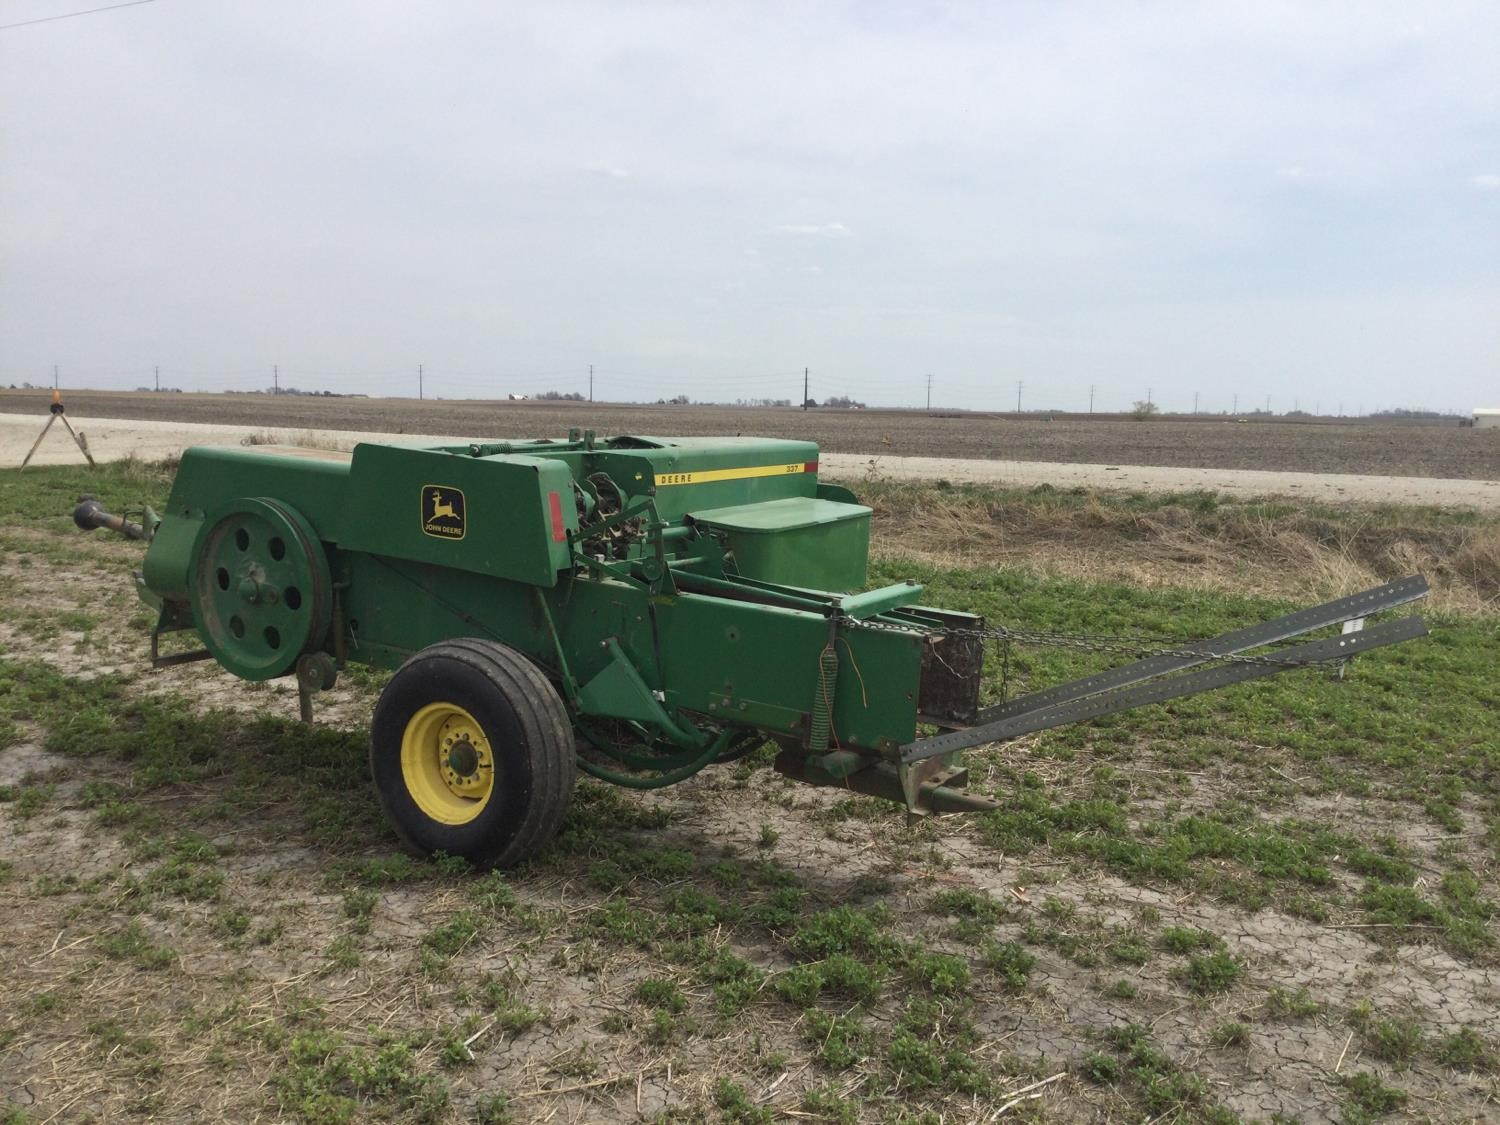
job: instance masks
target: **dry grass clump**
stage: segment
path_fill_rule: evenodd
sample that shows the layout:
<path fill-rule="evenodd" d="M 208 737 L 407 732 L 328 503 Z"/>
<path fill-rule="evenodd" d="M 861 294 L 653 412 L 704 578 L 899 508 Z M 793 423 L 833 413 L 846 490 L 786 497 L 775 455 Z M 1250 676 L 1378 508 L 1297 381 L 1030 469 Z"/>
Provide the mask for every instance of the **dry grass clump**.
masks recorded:
<path fill-rule="evenodd" d="M 1493 608 L 1500 603 L 1500 527 L 1475 528 L 1467 541 L 1454 552 L 1451 562 L 1452 570 L 1484 597 L 1486 604 Z"/>
<path fill-rule="evenodd" d="M 279 445 L 332 450 L 346 452 L 352 449 L 353 442 L 339 440 L 329 436 L 326 432 L 310 430 L 292 431 L 281 431 L 269 429 L 262 429 L 253 432 L 241 439 L 241 444 L 245 446 Z"/>

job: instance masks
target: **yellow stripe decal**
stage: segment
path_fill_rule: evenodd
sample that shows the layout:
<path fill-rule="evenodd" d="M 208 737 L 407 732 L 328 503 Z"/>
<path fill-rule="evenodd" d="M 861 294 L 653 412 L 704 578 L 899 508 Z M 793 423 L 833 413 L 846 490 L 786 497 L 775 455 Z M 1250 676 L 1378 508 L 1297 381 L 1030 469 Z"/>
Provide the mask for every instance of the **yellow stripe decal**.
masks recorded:
<path fill-rule="evenodd" d="M 713 482 L 806 473 L 814 463 L 799 462 L 792 464 L 783 464 L 685 472 L 674 472 L 658 473 L 655 478 L 656 487 L 679 485 L 700 484 Z"/>

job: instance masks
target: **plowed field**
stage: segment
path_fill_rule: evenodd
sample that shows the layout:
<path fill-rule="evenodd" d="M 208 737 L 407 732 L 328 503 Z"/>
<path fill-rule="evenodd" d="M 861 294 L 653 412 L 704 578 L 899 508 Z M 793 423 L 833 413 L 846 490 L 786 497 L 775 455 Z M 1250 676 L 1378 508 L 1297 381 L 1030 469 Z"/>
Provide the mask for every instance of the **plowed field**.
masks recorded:
<path fill-rule="evenodd" d="M 608 433 L 676 435 L 746 434 L 816 440 L 825 452 L 891 456 L 968 458 L 1167 467 L 1239 469 L 1500 480 L 1500 429 L 1345 420 L 1237 422 L 1223 417 L 1165 417 L 1142 421 L 1103 415 L 1022 416 L 873 410 L 861 411 L 534 402 L 429 401 L 291 396 L 68 392 L 69 417 L 161 420 L 269 427 L 281 430 L 336 429 L 503 438 L 561 435 L 573 425 Z M 0 413 L 47 413 L 47 392 L 0 390 Z"/>

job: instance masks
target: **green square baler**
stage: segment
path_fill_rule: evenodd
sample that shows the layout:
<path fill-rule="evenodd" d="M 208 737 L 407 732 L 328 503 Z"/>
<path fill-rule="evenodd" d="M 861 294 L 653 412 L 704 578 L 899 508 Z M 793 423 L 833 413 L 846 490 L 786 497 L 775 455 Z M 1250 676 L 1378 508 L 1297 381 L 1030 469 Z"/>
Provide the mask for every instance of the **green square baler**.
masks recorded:
<path fill-rule="evenodd" d="M 661 787 L 774 742 L 777 768 L 794 778 L 902 801 L 913 814 L 991 808 L 994 802 L 965 791 L 962 749 L 1362 651 L 1422 634 L 1414 616 L 1291 647 L 1255 652 L 1315 629 L 1356 621 L 1426 593 L 1419 576 L 983 709 L 978 695 L 987 640 L 1080 644 L 1080 639 L 988 627 L 976 616 L 917 605 L 923 588 L 911 582 L 865 591 L 870 513 L 848 490 L 820 482 L 814 443 L 750 438 L 603 437 L 574 430 L 564 439 L 426 447 L 365 443 L 348 453 L 287 447 L 193 448 L 185 453 L 165 511 L 132 526 L 85 499 L 74 514 L 80 527 L 106 526 L 150 540 L 137 586 L 159 613 L 151 650 L 157 664 L 208 656 L 248 681 L 296 674 L 306 719 L 313 699 L 349 661 L 394 670 L 372 716 L 369 760 L 385 813 L 409 845 L 485 863 L 513 864 L 538 851 L 555 833 L 570 802 L 577 768 L 627 787 Z M 160 657 L 159 636 L 196 629 L 204 650 Z"/>

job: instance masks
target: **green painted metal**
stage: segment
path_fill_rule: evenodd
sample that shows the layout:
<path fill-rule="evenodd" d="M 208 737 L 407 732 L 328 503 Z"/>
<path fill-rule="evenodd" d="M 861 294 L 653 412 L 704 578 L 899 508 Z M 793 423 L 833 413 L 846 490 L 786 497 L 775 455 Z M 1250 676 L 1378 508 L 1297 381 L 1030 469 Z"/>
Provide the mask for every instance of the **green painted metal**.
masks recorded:
<path fill-rule="evenodd" d="M 856 620 L 863 620 L 876 617 L 896 609 L 912 605 L 921 595 L 923 587 L 913 582 L 893 585 L 840 599 L 839 608 L 843 614 Z"/>
<path fill-rule="evenodd" d="M 777 583 L 794 583 L 829 590 L 852 590 L 862 586 L 866 578 L 871 508 L 806 495 L 714 509 L 692 511 L 689 519 L 723 537 L 740 575 Z"/>
<path fill-rule="evenodd" d="M 665 784 L 773 738 L 787 754 L 837 753 L 849 772 L 897 759 L 898 747 L 915 739 L 924 643 L 943 627 L 911 604 L 922 588 L 905 584 L 863 594 L 870 511 L 818 481 L 813 443 L 740 438 L 600 438 L 574 431 L 567 440 L 470 443 L 437 447 L 361 443 L 351 453 L 266 447 L 188 450 L 143 567 L 143 594 L 161 602 L 162 621 L 192 621 L 209 650 L 228 670 L 251 680 L 290 673 L 303 652 L 318 651 L 351 662 L 391 669 L 429 645 L 466 635 L 500 641 L 526 654 L 552 679 L 579 726 L 617 765 L 585 767 L 626 785 Z M 875 616 L 886 626 L 877 631 L 848 626 Z"/>
<path fill-rule="evenodd" d="M 355 486 L 332 529 L 342 549 L 420 562 L 540 586 L 554 586 L 559 574 L 570 567 L 568 533 L 578 529 L 572 474 L 566 463 L 547 457 L 504 455 L 480 458 L 421 449 L 367 444 L 355 448 L 349 474 Z"/>
<path fill-rule="evenodd" d="M 685 761 L 667 766 L 661 771 L 652 776 L 641 776 L 610 769 L 580 758 L 580 768 L 591 775 L 624 787 L 640 789 L 656 789 L 677 783 L 699 772 L 724 756 L 735 733 L 726 729 L 710 740 L 702 750 Z"/>
<path fill-rule="evenodd" d="M 332 616 L 332 588 L 327 560 L 314 528 L 292 507 L 264 498 L 243 498 L 229 502 L 200 524 L 193 550 L 192 608 L 194 621 L 207 648 L 226 669 L 252 682 L 278 677 L 294 669 L 298 655 L 322 648 Z"/>

